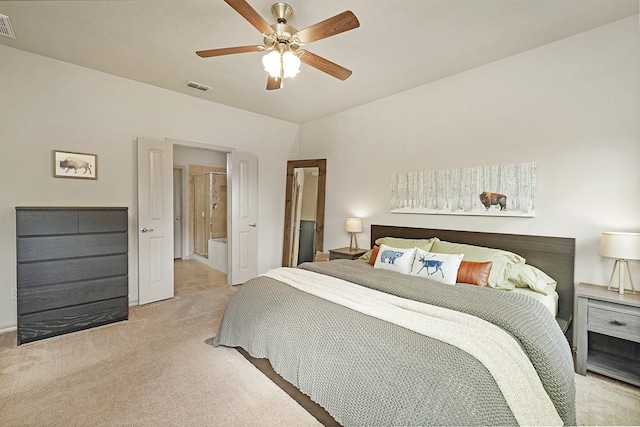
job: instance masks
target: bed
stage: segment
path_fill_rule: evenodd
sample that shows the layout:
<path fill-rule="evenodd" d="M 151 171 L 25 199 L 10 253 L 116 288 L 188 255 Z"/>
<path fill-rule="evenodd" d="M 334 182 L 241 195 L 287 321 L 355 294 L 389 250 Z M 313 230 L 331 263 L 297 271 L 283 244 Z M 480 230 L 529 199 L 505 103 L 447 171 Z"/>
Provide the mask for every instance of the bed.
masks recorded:
<path fill-rule="evenodd" d="M 559 299 L 556 316 L 541 303 L 523 294 L 461 283 L 450 286 L 426 278 L 373 267 L 368 262 L 345 260 L 305 263 L 294 269 L 287 268 L 275 269 L 246 282 L 229 301 L 213 344 L 236 347 L 312 413 L 326 425 L 575 425 L 575 388 L 571 351 L 565 335 L 572 318 L 573 292 L 574 239 L 562 238 L 371 225 L 371 242 L 386 238 L 426 240 L 436 238 L 440 241 L 513 252 L 557 281 L 556 291 Z"/>

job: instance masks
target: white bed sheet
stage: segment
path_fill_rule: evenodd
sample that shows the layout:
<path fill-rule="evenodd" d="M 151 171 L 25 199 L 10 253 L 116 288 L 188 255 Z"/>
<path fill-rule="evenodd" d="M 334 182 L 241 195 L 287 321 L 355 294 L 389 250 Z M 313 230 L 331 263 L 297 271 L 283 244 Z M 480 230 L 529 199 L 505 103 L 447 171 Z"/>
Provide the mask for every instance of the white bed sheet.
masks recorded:
<path fill-rule="evenodd" d="M 534 291 L 528 288 L 521 288 L 517 287 L 511 291 L 514 292 L 524 294 L 529 296 L 541 302 L 544 306 L 548 308 L 555 317 L 557 317 L 559 296 L 557 292 L 553 292 L 546 295 Z"/>

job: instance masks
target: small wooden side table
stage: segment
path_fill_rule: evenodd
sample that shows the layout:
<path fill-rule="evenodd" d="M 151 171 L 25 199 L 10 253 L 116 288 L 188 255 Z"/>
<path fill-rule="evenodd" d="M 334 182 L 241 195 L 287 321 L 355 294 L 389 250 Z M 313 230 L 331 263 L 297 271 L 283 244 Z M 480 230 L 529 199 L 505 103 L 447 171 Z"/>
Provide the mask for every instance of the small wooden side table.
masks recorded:
<path fill-rule="evenodd" d="M 359 248 L 355 248 L 352 250 L 348 247 L 342 247 L 344 248 L 331 249 L 329 250 L 330 256 L 330 260 L 339 259 L 348 259 L 353 260 L 358 258 L 368 251 L 365 249 Z"/>
<path fill-rule="evenodd" d="M 622 295 L 616 292 L 608 291 L 606 286 L 600 286 L 584 283 L 580 283 L 577 288 L 576 295 L 578 300 L 577 311 L 577 337 L 576 372 L 585 376 L 587 369 L 640 387 L 640 363 L 633 354 L 638 351 L 634 343 L 640 343 L 640 294 L 626 294 Z M 634 346 L 637 351 L 616 351 L 615 343 L 605 351 L 589 348 L 589 332 L 594 332 L 609 337 L 614 337 L 625 341 L 619 341 Z"/>

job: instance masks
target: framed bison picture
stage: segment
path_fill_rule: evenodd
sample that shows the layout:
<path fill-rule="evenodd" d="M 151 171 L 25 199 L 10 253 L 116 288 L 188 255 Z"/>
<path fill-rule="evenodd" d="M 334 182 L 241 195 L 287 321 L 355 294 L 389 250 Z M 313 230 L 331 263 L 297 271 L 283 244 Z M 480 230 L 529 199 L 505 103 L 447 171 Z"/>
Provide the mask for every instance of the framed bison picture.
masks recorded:
<path fill-rule="evenodd" d="M 93 154 L 70 152 L 53 150 L 53 173 L 55 178 L 65 178 L 88 179 L 97 180 L 97 155 Z"/>
<path fill-rule="evenodd" d="M 483 166 L 470 168 L 401 173 L 392 174 L 391 197 L 391 213 L 410 213 L 464 215 L 507 216 L 535 217 L 535 204 L 536 166 L 534 162 L 513 164 Z"/>

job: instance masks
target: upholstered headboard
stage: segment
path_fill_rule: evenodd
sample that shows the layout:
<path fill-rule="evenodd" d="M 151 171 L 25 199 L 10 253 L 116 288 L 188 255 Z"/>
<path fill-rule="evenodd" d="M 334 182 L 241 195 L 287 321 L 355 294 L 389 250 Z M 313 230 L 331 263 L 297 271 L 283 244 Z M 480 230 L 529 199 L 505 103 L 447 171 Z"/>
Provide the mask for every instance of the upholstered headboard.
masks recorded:
<path fill-rule="evenodd" d="M 573 318 L 574 296 L 574 272 L 575 238 L 554 237 L 476 232 L 379 225 L 371 225 L 371 241 L 372 247 L 376 239 L 383 237 L 391 237 L 421 239 L 436 237 L 444 241 L 455 242 L 506 250 L 520 255 L 525 258 L 527 263 L 542 270 L 558 282 L 557 291 L 559 295 L 559 306 L 557 321 L 565 334 Z"/>

